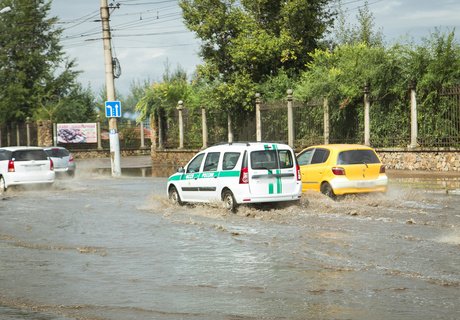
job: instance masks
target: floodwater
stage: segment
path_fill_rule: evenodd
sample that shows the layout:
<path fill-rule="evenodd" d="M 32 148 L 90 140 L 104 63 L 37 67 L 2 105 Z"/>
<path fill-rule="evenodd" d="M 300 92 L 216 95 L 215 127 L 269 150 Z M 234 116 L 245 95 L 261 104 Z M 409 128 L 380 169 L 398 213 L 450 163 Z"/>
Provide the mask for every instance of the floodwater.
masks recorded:
<path fill-rule="evenodd" d="M 217 206 L 193 206 L 175 207 L 168 204 L 165 194 L 166 178 L 135 176 L 115 178 L 102 174 L 78 172 L 75 179 L 60 179 L 49 189 L 22 189 L 10 190 L 0 198 L 0 319 L 58 320 L 79 319 L 231 319 L 460 319 L 460 182 L 458 178 L 417 177 L 392 177 L 389 193 L 383 195 L 350 196 L 336 202 L 316 193 L 305 194 L 300 205 L 274 209 L 241 207 L 237 214 L 228 214 Z"/>

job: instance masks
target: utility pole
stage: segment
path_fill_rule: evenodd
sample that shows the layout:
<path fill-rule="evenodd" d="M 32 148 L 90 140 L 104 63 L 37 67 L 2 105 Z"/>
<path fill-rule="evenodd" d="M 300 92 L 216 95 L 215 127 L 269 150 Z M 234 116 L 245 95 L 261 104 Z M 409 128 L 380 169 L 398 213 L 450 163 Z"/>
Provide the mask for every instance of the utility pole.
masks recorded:
<path fill-rule="evenodd" d="M 107 92 L 107 101 L 115 101 L 115 91 L 112 59 L 111 42 L 111 38 L 109 20 L 110 17 L 108 4 L 108 0 L 101 0 L 100 5 L 100 12 L 102 24 L 105 65 L 106 90 Z M 119 137 L 117 127 L 117 117 L 109 117 L 109 135 L 112 176 L 117 177 L 121 176 L 120 155 Z"/>

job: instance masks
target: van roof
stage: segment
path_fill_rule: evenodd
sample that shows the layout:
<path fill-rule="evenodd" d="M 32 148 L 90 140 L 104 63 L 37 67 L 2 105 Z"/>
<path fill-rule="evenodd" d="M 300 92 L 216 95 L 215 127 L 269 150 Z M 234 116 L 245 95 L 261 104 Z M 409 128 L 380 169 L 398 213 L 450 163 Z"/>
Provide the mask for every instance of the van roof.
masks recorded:
<path fill-rule="evenodd" d="M 10 147 L 0 147 L 0 149 L 5 150 L 11 151 L 24 150 L 43 150 L 43 148 L 42 147 L 26 146 L 14 146 Z"/>
<path fill-rule="evenodd" d="M 274 142 L 234 142 L 232 143 L 223 143 L 217 144 L 207 148 L 206 150 L 223 149 L 229 150 L 242 149 L 259 150 L 268 148 L 267 147 L 267 145 L 270 149 L 273 148 L 291 149 L 287 144 Z"/>

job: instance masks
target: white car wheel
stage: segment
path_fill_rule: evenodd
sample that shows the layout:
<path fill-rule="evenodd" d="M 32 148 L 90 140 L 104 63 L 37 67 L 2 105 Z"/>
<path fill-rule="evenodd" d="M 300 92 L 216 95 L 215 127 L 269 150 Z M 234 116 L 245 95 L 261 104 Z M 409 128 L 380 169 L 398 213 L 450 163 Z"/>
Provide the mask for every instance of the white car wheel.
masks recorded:
<path fill-rule="evenodd" d="M 237 205 L 232 192 L 229 190 L 225 190 L 223 193 L 222 199 L 224 208 L 231 212 L 235 212 L 237 207 Z"/>
<path fill-rule="evenodd" d="M 170 200 L 172 204 L 177 205 L 182 205 L 182 202 L 179 194 L 176 188 L 177 187 L 172 186 L 169 190 L 169 200 Z"/>

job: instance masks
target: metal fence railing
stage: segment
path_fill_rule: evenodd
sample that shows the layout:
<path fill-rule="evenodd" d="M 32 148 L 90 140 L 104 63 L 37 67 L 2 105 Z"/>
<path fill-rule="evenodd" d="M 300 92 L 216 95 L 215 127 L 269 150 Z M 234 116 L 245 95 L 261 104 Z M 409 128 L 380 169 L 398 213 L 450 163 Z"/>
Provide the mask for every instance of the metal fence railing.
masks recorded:
<path fill-rule="evenodd" d="M 325 143 L 364 143 L 364 123 L 363 108 L 356 104 L 353 108 L 340 101 L 330 101 L 326 106 L 321 99 L 308 103 L 292 102 L 294 136 L 294 147 L 298 149 L 311 145 Z M 207 130 L 207 145 L 229 141 L 229 117 L 231 120 L 231 127 L 234 141 L 256 141 L 256 117 L 254 112 L 244 112 L 232 114 L 217 109 L 199 110 L 183 108 L 182 113 L 184 149 L 200 149 L 204 144 L 202 123 L 204 111 Z M 417 107 L 417 146 L 425 148 L 460 148 L 460 86 L 442 90 L 435 105 L 420 103 Z M 411 109 L 407 102 L 383 103 L 375 101 L 370 108 L 370 145 L 377 148 L 406 147 L 412 142 Z M 162 112 L 159 122 L 151 125 L 147 120 L 141 124 L 127 120 L 117 121 L 121 149 L 150 148 L 153 142 L 158 146 L 161 137 L 164 149 L 173 149 L 179 147 L 179 114 L 177 109 Z M 288 142 L 288 114 L 287 100 L 260 104 L 261 124 L 261 136 L 263 141 Z M 0 125 L 0 146 L 23 145 L 38 145 L 38 126 L 36 122 L 29 121 L 25 123 L 13 123 Z M 86 143 L 58 144 L 71 149 L 110 149 L 108 123 L 103 121 L 100 125 L 100 135 L 97 143 Z"/>

